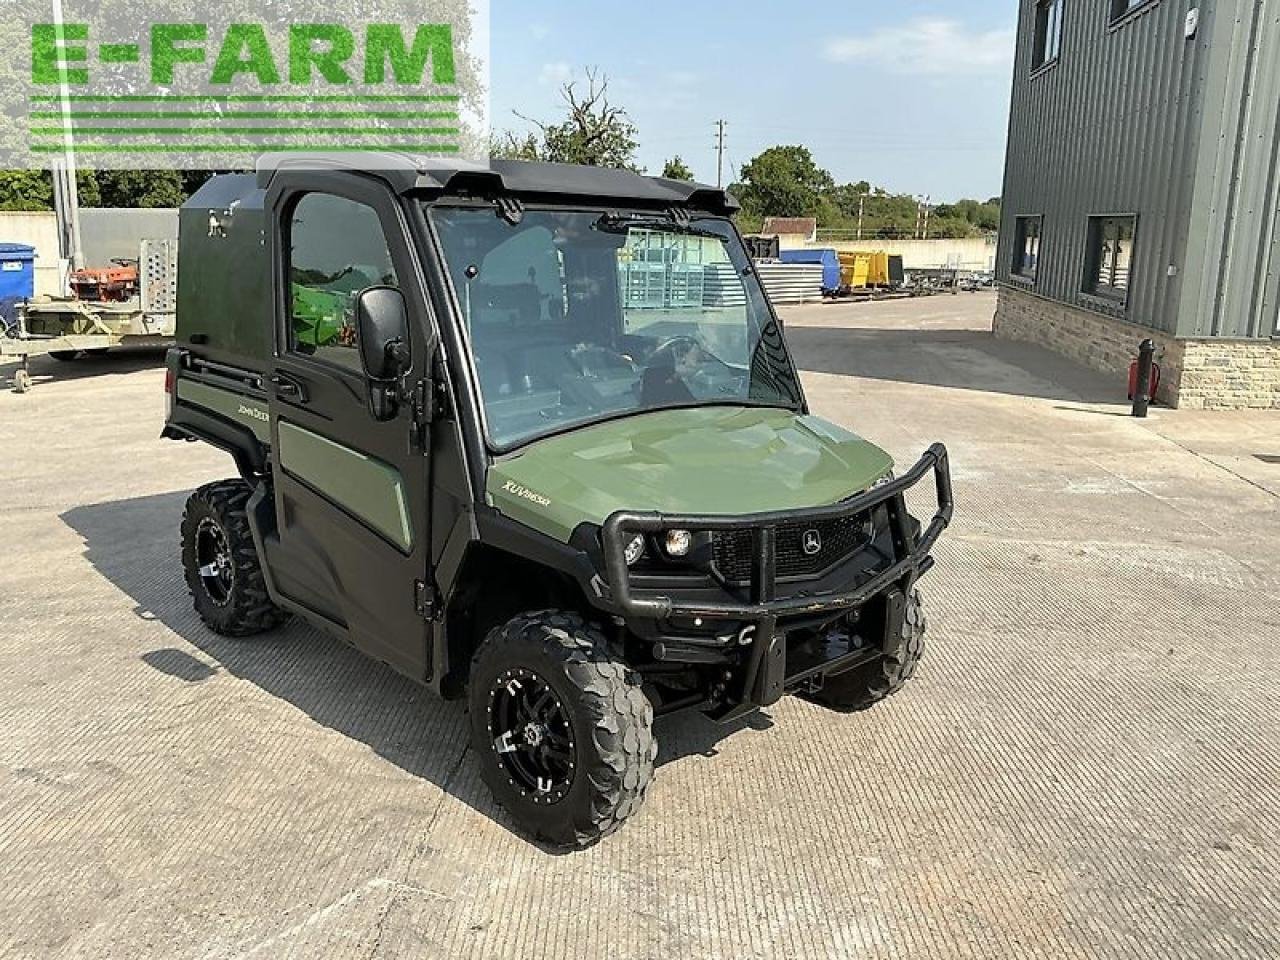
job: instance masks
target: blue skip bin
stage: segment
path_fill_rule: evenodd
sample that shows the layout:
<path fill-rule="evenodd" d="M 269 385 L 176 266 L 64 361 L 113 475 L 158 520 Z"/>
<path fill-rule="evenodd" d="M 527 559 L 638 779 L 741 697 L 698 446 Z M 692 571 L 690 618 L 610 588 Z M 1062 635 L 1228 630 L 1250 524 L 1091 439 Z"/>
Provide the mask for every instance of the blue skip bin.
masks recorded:
<path fill-rule="evenodd" d="M 832 296 L 840 292 L 841 284 L 841 267 L 836 249 L 806 249 L 802 250 L 781 250 L 780 260 L 785 263 L 822 264 L 824 271 L 824 278 L 823 282 L 824 294 Z"/>
<path fill-rule="evenodd" d="M 0 243 L 0 329 L 15 326 L 17 304 L 34 296 L 34 275 L 35 249 L 28 245 L 12 243 Z"/>

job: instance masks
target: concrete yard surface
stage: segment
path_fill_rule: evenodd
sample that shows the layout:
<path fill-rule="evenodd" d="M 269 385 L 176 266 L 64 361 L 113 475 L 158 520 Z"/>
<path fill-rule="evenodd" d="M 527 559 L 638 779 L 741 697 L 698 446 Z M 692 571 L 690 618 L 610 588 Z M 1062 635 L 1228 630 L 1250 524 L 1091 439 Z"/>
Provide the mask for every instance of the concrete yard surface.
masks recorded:
<path fill-rule="evenodd" d="M 924 584 L 930 645 L 916 680 L 899 696 L 870 713 L 841 717 L 795 699 L 728 729 L 692 715 L 659 721 L 660 766 L 646 806 L 620 833 L 584 853 L 554 856 L 517 835 L 484 791 L 465 741 L 465 712 L 298 623 L 248 642 L 215 637 L 195 619 L 179 570 L 178 523 L 189 490 L 235 471 L 218 450 L 160 440 L 163 372 L 154 355 L 107 356 L 68 366 L 36 360 L 34 391 L 0 397 L 0 957 L 121 958 L 733 958 L 1280 957 L 1280 414 L 1190 414 L 1156 408 L 1147 422 L 1125 417 L 1124 387 L 1031 347 L 992 339 L 993 294 L 871 304 L 816 305 L 786 311 L 787 330 L 815 411 L 887 447 L 904 467 L 936 439 L 951 447 L 958 515 Z"/>

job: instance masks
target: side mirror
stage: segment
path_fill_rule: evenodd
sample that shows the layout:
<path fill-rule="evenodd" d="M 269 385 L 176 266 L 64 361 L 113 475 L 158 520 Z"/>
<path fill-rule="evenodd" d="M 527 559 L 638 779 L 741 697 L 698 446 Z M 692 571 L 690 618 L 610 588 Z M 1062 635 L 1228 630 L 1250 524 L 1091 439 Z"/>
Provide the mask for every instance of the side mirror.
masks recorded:
<path fill-rule="evenodd" d="M 365 288 L 357 297 L 354 306 L 361 362 L 368 382 L 370 411 L 377 421 L 393 420 L 398 410 L 398 382 L 411 368 L 411 354 L 408 342 L 408 314 L 405 298 L 398 289 L 386 286 Z"/>
<path fill-rule="evenodd" d="M 402 293 L 394 287 L 379 286 L 365 289 L 357 297 L 355 305 L 361 360 L 366 375 L 370 380 L 382 382 L 395 381 L 408 371 L 410 360 L 408 345 L 408 322 L 406 302 Z"/>

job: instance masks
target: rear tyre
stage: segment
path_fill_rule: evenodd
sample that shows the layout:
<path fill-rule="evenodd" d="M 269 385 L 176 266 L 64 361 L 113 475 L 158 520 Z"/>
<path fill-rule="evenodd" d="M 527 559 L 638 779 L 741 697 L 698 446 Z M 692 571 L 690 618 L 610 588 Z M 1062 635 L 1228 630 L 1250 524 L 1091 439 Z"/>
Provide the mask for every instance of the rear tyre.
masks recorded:
<path fill-rule="evenodd" d="M 807 695 L 807 699 L 838 712 L 849 713 L 867 710 L 900 691 L 912 677 L 923 655 L 926 629 L 927 624 L 919 591 L 913 591 L 907 603 L 903 622 L 901 642 L 896 649 L 877 660 L 848 672 L 827 678 L 822 689 L 815 693 Z"/>
<path fill-rule="evenodd" d="M 69 362 L 74 361 L 80 357 L 80 351 L 76 350 L 58 350 L 58 351 L 49 351 L 48 356 L 55 360 L 62 362 Z"/>
<path fill-rule="evenodd" d="M 211 630 L 224 636 L 247 637 L 273 629 L 289 618 L 270 599 L 248 521 L 246 506 L 252 489 L 239 479 L 211 483 L 200 488 L 188 499 L 182 523 L 182 556 L 185 578 L 198 615 Z"/>
<path fill-rule="evenodd" d="M 540 840 L 563 850 L 587 847 L 617 830 L 641 805 L 652 777 L 658 748 L 652 732 L 653 707 L 641 689 L 641 678 L 612 651 L 602 631 L 574 612 L 548 611 L 520 615 L 490 633 L 472 660 L 469 705 L 472 746 L 481 765 L 482 776 L 496 798 L 524 830 Z"/>

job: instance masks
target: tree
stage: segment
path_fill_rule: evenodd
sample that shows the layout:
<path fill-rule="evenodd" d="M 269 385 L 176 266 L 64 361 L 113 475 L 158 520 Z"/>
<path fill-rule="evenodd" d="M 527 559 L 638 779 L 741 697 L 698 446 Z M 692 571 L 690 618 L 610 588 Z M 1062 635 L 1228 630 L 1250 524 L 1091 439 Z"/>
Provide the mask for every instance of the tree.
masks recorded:
<path fill-rule="evenodd" d="M 778 146 L 765 151 L 741 168 L 741 182 L 732 188 L 749 216 L 762 217 L 776 216 L 785 217 L 817 216 L 821 222 L 829 222 L 838 218 L 839 212 L 829 196 L 836 186 L 830 172 L 817 166 L 810 151 L 802 146 Z"/>
<path fill-rule="evenodd" d="M 0 171 L 0 210 L 13 211 L 48 211 L 53 209 L 53 181 L 51 173 L 46 170 L 23 170 Z M 100 205 L 100 194 L 95 172 L 91 170 L 79 170 L 76 175 L 80 205 L 86 207 Z"/>
<path fill-rule="evenodd" d="M 679 155 L 676 155 L 665 164 L 662 176 L 667 179 L 677 180 L 691 182 L 696 179 L 691 169 L 687 166 Z"/>
<path fill-rule="evenodd" d="M 0 170 L 0 210 L 11 211 L 35 211 L 52 209 L 53 189 L 52 180 L 47 171 L 31 170 Z"/>
<path fill-rule="evenodd" d="M 595 69 L 587 69 L 587 90 L 581 90 L 577 81 L 569 81 L 561 88 L 561 96 L 567 109 L 567 117 L 560 122 L 546 123 L 519 114 L 515 115 L 537 127 L 539 132 L 523 136 L 508 133 L 492 142 L 493 155 L 504 158 L 546 161 L 628 169 L 640 172 L 635 160 L 637 130 L 624 108 L 614 105 L 608 97 L 608 78 Z"/>
<path fill-rule="evenodd" d="M 531 161 L 538 161 L 543 159 L 541 146 L 537 136 L 531 133 L 522 137 L 512 132 L 507 132 L 501 136 L 492 138 L 491 142 L 490 153 L 493 158 L 500 159 Z"/>
<path fill-rule="evenodd" d="M 99 170 L 97 175 L 101 196 L 101 205 L 107 207 L 138 207 L 151 208 L 176 207 L 182 204 L 186 196 L 181 175 L 175 170 Z"/>
<path fill-rule="evenodd" d="M 102 206 L 100 185 L 98 180 L 99 172 L 89 169 L 78 169 L 76 174 L 78 202 L 81 207 L 97 207 Z"/>

